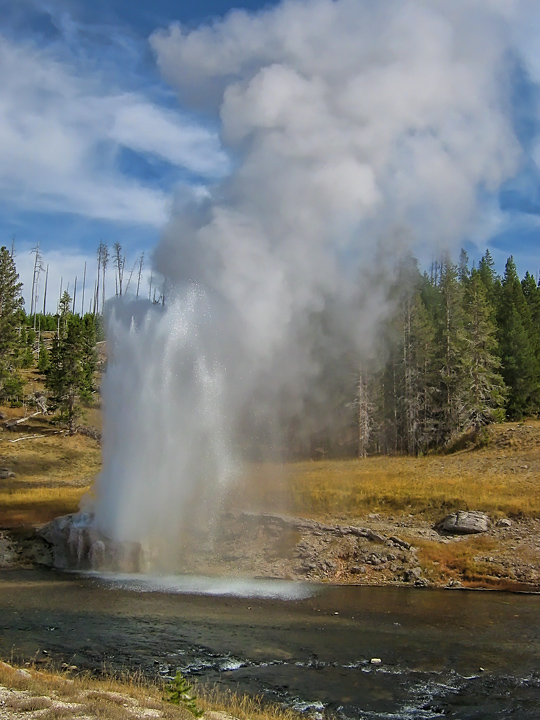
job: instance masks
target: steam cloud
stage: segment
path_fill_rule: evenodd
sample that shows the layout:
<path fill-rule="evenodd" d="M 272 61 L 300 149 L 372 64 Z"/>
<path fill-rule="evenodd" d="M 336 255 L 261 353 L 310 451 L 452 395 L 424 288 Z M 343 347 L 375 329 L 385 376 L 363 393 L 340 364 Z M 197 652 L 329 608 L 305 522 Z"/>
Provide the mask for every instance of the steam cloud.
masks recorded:
<path fill-rule="evenodd" d="M 291 0 L 256 14 L 236 10 L 215 23 L 191 30 L 175 24 L 150 39 L 164 76 L 192 108 L 220 117 L 223 141 L 236 169 L 203 200 L 173 216 L 154 255 L 155 268 L 167 279 L 168 307 L 150 310 L 134 303 L 113 309 L 110 324 L 111 359 L 104 385 L 106 417 L 105 467 L 97 487 L 96 522 L 112 538 L 173 546 L 186 522 L 198 519 L 194 497 L 206 501 L 204 514 L 233 474 L 242 451 L 242 428 L 265 428 L 269 446 L 287 420 L 299 415 L 321 372 L 320 353 L 338 363 L 341 353 L 369 348 L 386 306 L 385 289 L 377 273 L 389 256 L 401 252 L 404 237 L 412 237 L 417 246 L 440 246 L 461 241 L 474 218 L 480 190 L 494 190 L 516 171 L 521 150 L 512 128 L 510 100 L 511 28 L 518 5 L 494 0 L 386 0 Z M 314 325 L 314 317 L 325 311 L 328 322 Z"/>

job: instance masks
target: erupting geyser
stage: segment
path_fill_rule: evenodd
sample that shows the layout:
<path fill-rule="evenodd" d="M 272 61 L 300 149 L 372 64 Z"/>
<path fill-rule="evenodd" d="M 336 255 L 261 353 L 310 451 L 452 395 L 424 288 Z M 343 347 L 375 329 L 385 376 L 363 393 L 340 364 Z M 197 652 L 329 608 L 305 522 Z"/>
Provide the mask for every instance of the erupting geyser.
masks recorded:
<path fill-rule="evenodd" d="M 167 300 L 165 308 L 126 301 L 110 308 L 108 336 L 110 358 L 103 388 L 105 411 L 104 470 L 97 484 L 94 531 L 116 542 L 141 544 L 149 561 L 159 567 L 172 565 L 184 532 L 195 533 L 209 522 L 246 449 L 252 452 L 254 437 L 276 450 L 292 417 L 302 421 L 306 398 L 316 396 L 318 412 L 309 416 L 310 432 L 325 428 L 336 419 L 328 413 L 320 361 L 337 362 L 344 349 L 367 352 L 388 303 L 379 270 L 404 250 L 404 237 L 413 238 L 416 250 L 462 241 L 478 212 L 479 189 L 494 190 L 516 170 L 520 152 L 510 114 L 508 65 L 514 4 L 489 0 L 388 0 L 292 0 L 255 14 L 239 11 L 196 30 L 174 25 L 150 38 L 160 69 L 185 103 L 221 122 L 221 140 L 231 159 L 231 175 L 176 211 L 154 255 L 154 267 L 166 280 Z"/>

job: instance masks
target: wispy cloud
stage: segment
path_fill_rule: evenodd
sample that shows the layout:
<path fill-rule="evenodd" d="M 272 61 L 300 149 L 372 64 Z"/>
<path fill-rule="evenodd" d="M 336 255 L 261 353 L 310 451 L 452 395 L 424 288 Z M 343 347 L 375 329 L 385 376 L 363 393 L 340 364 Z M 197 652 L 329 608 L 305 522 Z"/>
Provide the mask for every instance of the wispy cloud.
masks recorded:
<path fill-rule="evenodd" d="M 182 115 L 157 104 L 140 92 L 111 90 L 100 73 L 95 70 L 82 73 L 80 66 L 58 57 L 49 49 L 0 36 L 0 199 L 18 212 L 27 210 L 72 213 L 90 218 L 158 227 L 164 224 L 169 213 L 171 188 L 154 187 L 149 178 L 123 172 L 117 163 L 119 152 L 124 148 L 166 161 L 179 179 L 191 174 L 210 179 L 224 175 L 228 161 L 222 151 L 216 134 Z"/>

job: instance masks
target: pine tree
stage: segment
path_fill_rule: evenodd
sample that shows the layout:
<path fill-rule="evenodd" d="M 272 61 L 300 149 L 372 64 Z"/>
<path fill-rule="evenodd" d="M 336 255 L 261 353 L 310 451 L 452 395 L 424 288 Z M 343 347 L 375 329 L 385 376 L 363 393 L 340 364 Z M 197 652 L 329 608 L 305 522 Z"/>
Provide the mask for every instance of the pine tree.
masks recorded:
<path fill-rule="evenodd" d="M 459 281 L 462 285 L 466 285 L 470 277 L 470 272 L 468 264 L 469 260 L 468 256 L 465 250 L 461 248 L 458 266 L 458 275 Z"/>
<path fill-rule="evenodd" d="M 40 373 L 46 374 L 50 366 L 50 360 L 49 353 L 44 343 L 41 343 L 40 346 L 37 367 Z"/>
<path fill-rule="evenodd" d="M 540 290 L 533 276 L 527 271 L 521 283 L 522 289 L 529 311 L 531 324 L 529 333 L 535 352 L 537 358 L 540 362 Z"/>
<path fill-rule="evenodd" d="M 50 365 L 47 372 L 46 386 L 50 393 L 51 398 L 67 420 L 70 435 L 74 434 L 76 426 L 76 420 L 79 413 L 78 400 L 88 401 L 91 397 L 96 363 L 95 340 L 95 327 L 91 316 L 80 317 L 75 315 L 69 315 L 60 325 L 61 329 L 54 339 L 50 357 Z"/>
<path fill-rule="evenodd" d="M 58 334 L 65 334 L 66 331 L 68 318 L 71 316 L 71 306 L 72 300 L 69 294 L 66 289 L 63 293 L 60 299 L 58 309 L 59 314 L 58 321 Z"/>
<path fill-rule="evenodd" d="M 409 331 L 409 358 L 408 403 L 409 429 L 408 452 L 415 455 L 419 452 L 424 452 L 433 444 L 436 434 L 436 409 L 439 395 L 438 376 L 435 360 L 436 355 L 435 332 L 431 319 L 422 299 L 421 292 L 417 292 L 412 301 Z M 410 432 L 414 427 L 414 433 Z"/>
<path fill-rule="evenodd" d="M 179 670 L 175 677 L 165 688 L 167 695 L 167 699 L 170 703 L 183 706 L 187 710 L 197 719 L 203 716 L 203 712 L 198 706 L 196 697 L 191 684 L 187 680 Z"/>
<path fill-rule="evenodd" d="M 488 299 L 490 299 L 493 292 L 497 276 L 494 269 L 495 265 L 494 261 L 488 249 L 479 262 L 478 272 L 481 280 L 486 288 Z"/>
<path fill-rule="evenodd" d="M 462 302 L 463 288 L 458 281 L 458 270 L 447 255 L 442 261 L 439 287 L 441 295 L 443 315 L 439 333 L 440 351 L 441 395 L 441 417 L 439 425 L 439 443 L 446 443 L 461 430 L 463 419 L 465 385 L 464 381 L 463 362 L 466 349 L 463 321 Z"/>
<path fill-rule="evenodd" d="M 497 351 L 496 326 L 492 319 L 492 309 L 488 301 L 486 288 L 478 271 L 474 271 L 465 290 L 464 302 L 465 332 L 467 351 L 463 357 L 463 368 L 467 378 L 467 385 L 465 391 L 465 422 L 463 429 L 470 427 L 477 429 L 493 421 L 501 421 L 504 417 L 504 408 L 507 392 L 500 370 L 501 364 Z"/>
<path fill-rule="evenodd" d="M 0 249 L 0 358 L 5 358 L 18 346 L 20 321 L 20 312 L 24 302 L 21 294 L 22 284 L 19 280 L 14 261 L 5 246 Z"/>
<path fill-rule="evenodd" d="M 531 414 L 537 413 L 540 407 L 540 366 L 535 351 L 535 335 L 538 331 L 533 327 L 530 309 L 525 298 L 513 258 L 510 256 L 506 264 L 504 277 L 502 283 L 502 292 L 498 312 L 499 340 L 502 365 L 502 374 L 508 389 L 507 413 L 510 418 L 515 419 Z"/>
<path fill-rule="evenodd" d="M 23 383 L 16 370 L 22 346 L 20 330 L 22 326 L 24 314 L 22 310 L 23 300 L 21 293 L 22 284 L 19 280 L 14 261 L 6 246 L 0 248 L 0 396 L 5 400 L 19 400 L 22 392 Z"/>

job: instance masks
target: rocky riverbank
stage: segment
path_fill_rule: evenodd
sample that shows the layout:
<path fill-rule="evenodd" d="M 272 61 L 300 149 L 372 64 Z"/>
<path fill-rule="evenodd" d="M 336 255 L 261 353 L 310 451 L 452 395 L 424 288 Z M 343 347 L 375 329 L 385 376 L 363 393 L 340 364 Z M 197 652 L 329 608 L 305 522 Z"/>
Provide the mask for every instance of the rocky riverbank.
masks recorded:
<path fill-rule="evenodd" d="M 267 514 L 226 514 L 210 533 L 202 532 L 186 541 L 175 556 L 174 571 L 219 576 L 243 576 L 349 584 L 454 587 L 462 586 L 535 591 L 540 590 L 540 519 L 492 519 L 480 513 L 464 513 L 459 517 L 466 529 L 455 527 L 457 515 L 451 516 L 446 524 L 437 524 L 409 515 L 390 517 L 371 514 L 353 523 L 324 523 L 309 519 Z M 75 549 L 67 544 L 74 541 L 69 518 L 56 521 L 44 531 L 0 532 L 0 567 L 43 565 L 65 568 L 73 567 L 77 556 L 84 570 L 92 567 L 92 548 L 86 537 L 77 536 Z M 122 563 L 127 553 L 109 554 L 108 570 L 146 571 L 151 568 L 142 548 L 137 552 L 129 546 L 129 567 Z M 467 523 L 477 523 L 472 532 Z"/>

